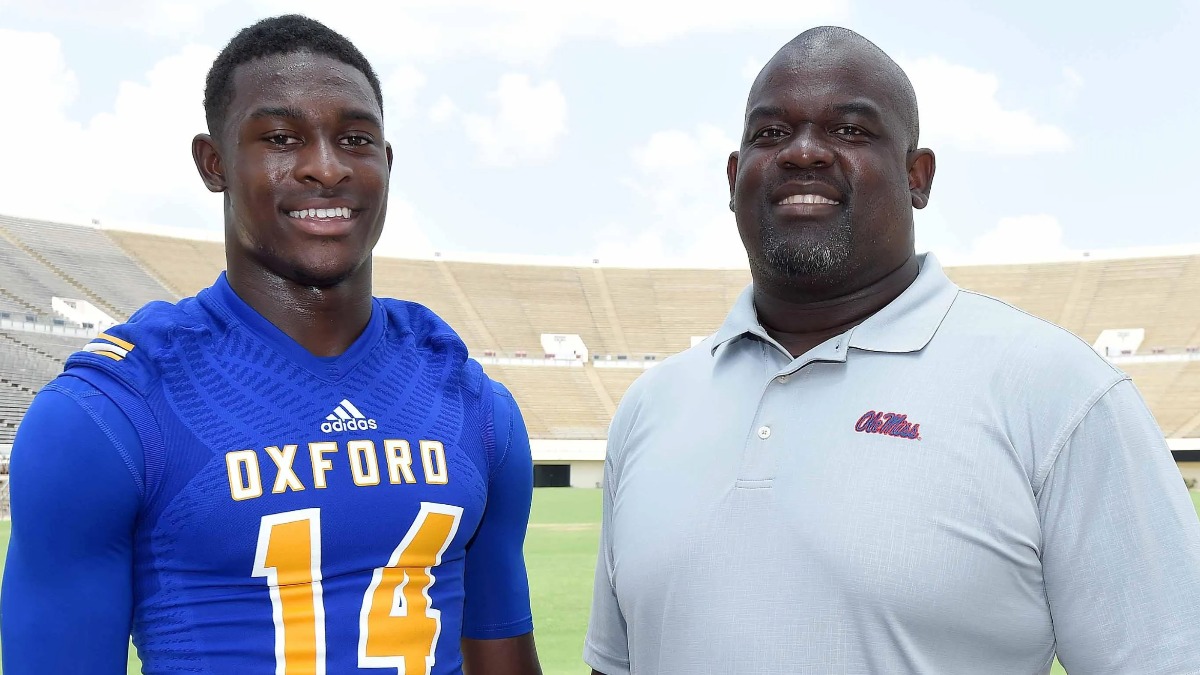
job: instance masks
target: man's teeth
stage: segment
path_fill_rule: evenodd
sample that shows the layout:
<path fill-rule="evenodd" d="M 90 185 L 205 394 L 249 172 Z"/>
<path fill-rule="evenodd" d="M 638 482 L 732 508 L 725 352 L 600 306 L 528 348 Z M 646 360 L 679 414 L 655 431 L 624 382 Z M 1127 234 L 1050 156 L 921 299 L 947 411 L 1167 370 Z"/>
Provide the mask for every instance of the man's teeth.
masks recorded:
<path fill-rule="evenodd" d="M 295 218 L 350 218 L 352 213 L 351 209 L 346 207 L 337 207 L 328 209 L 318 209 L 312 208 L 305 210 L 289 211 L 288 216 Z"/>
<path fill-rule="evenodd" d="M 790 196 L 778 202 L 779 205 L 798 204 L 826 204 L 835 205 L 840 203 L 815 194 L 799 194 Z"/>

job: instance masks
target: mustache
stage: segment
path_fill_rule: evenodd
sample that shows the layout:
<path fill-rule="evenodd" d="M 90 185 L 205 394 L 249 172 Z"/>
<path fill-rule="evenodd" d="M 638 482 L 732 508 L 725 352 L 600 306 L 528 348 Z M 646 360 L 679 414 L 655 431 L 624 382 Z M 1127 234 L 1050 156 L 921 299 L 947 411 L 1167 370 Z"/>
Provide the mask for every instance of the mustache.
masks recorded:
<path fill-rule="evenodd" d="M 849 184 L 845 180 L 840 180 L 835 177 L 823 174 L 810 170 L 793 170 L 782 173 L 769 187 L 764 193 L 769 196 L 787 184 L 798 182 L 808 182 L 821 183 L 834 189 L 845 199 L 850 197 L 851 191 Z"/>

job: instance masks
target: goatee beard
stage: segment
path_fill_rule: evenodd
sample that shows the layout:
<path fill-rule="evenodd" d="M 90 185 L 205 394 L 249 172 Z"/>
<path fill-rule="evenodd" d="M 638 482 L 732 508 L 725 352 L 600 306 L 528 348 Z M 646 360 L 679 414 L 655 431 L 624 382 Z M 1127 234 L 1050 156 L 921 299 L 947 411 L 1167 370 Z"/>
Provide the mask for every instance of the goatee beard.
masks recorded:
<path fill-rule="evenodd" d="M 791 239 L 781 236 L 776 227 L 764 223 L 760 231 L 762 258 L 760 262 L 773 277 L 790 279 L 803 278 L 810 282 L 815 280 L 831 282 L 840 279 L 845 273 L 845 265 L 852 253 L 851 232 L 849 225 L 839 219 L 833 230 L 818 238 L 798 236 Z"/>

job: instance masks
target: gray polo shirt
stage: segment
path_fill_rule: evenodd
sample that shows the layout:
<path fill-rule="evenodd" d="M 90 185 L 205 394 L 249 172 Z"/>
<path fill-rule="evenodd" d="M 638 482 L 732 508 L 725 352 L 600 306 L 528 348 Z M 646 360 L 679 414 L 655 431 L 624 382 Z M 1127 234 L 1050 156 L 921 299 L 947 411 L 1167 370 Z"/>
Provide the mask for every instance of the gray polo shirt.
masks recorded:
<path fill-rule="evenodd" d="M 926 255 L 914 285 L 866 322 L 793 360 L 759 325 L 748 288 L 716 335 L 642 375 L 622 400 L 609 434 L 601 541 L 585 661 L 607 675 L 863 673 L 1046 673 L 1056 652 L 1072 673 L 1200 673 L 1200 524 L 1159 429 L 1129 379 L 1071 333 L 991 298 L 960 289 L 949 281 L 932 255 Z"/>

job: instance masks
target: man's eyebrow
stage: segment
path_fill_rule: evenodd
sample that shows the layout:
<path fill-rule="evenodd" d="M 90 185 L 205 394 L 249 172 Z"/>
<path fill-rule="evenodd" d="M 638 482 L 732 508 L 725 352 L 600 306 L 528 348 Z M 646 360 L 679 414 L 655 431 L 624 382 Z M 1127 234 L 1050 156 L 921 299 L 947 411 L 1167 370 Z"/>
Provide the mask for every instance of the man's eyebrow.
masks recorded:
<path fill-rule="evenodd" d="M 303 112 L 296 108 L 288 106 L 268 106 L 261 107 L 252 112 L 249 117 L 252 119 L 271 118 L 281 118 L 295 120 L 299 121 L 305 118 Z"/>
<path fill-rule="evenodd" d="M 339 119 L 342 123 L 349 122 L 360 121 L 372 124 L 378 127 L 382 127 L 382 123 L 377 115 L 369 110 L 361 109 L 347 109 L 340 112 Z"/>
<path fill-rule="evenodd" d="M 876 120 L 882 119 L 882 114 L 879 108 L 874 104 L 870 102 L 861 100 L 857 100 L 835 104 L 831 106 L 832 111 L 840 116 L 858 115 L 875 119 Z"/>
<path fill-rule="evenodd" d="M 757 106 L 748 111 L 746 117 L 747 123 L 763 117 L 782 117 L 785 113 L 784 107 L 772 105 L 766 106 Z"/>

